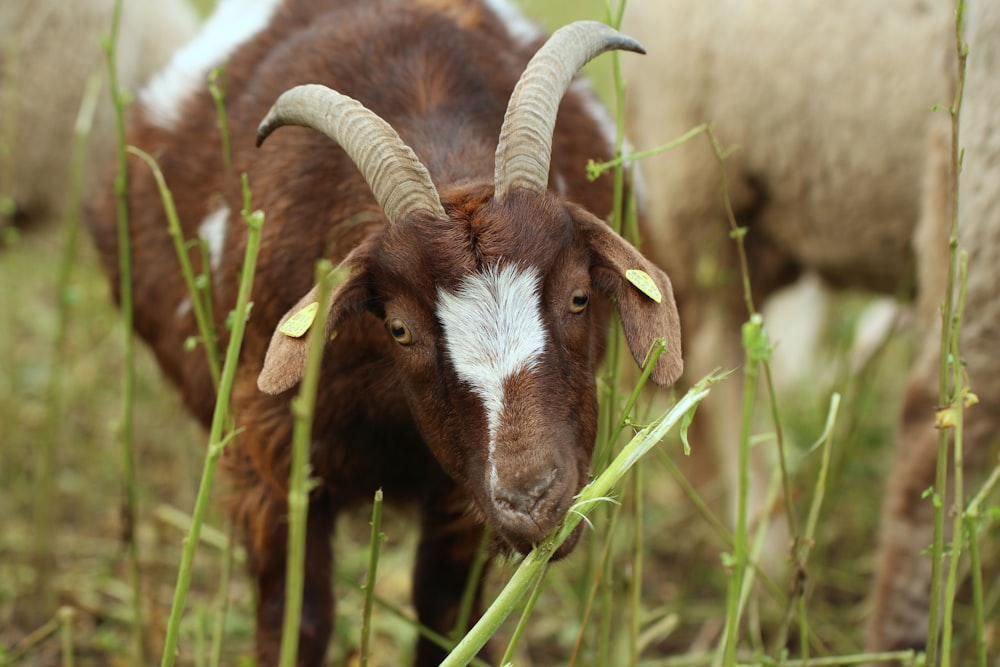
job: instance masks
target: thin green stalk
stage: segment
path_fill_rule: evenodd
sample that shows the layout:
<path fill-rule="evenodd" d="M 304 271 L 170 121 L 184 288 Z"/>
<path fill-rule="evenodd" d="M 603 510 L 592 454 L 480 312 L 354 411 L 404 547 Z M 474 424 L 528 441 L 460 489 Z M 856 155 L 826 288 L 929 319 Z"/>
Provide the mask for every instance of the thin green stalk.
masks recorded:
<path fill-rule="evenodd" d="M 64 379 L 70 316 L 73 299 L 71 280 L 77 252 L 82 194 L 82 181 L 86 166 L 86 147 L 95 114 L 101 83 L 99 75 L 93 74 L 88 79 L 74 128 L 74 140 L 71 155 L 68 190 L 64 213 L 62 250 L 56 284 L 57 320 L 47 378 L 45 406 L 47 411 L 39 449 L 40 461 L 34 495 L 34 547 L 35 589 L 42 608 L 48 614 L 55 604 L 53 581 L 54 502 L 56 498 L 55 473 L 57 454 L 57 434 L 63 421 Z"/>
<path fill-rule="evenodd" d="M 452 636 L 456 640 L 465 634 L 468 628 L 468 624 L 480 585 L 485 567 L 490 558 L 489 547 L 491 532 L 488 527 L 484 526 L 480 540 L 466 583 L 460 603 Z"/>
<path fill-rule="evenodd" d="M 196 608 L 194 630 L 194 667 L 205 667 L 206 641 L 208 619 L 207 618 L 207 611 L 204 605 L 199 604 Z"/>
<path fill-rule="evenodd" d="M 976 667 L 987 667 L 987 655 L 984 629 L 986 625 L 981 557 L 979 549 L 978 516 L 966 513 L 963 517 L 963 533 L 969 545 L 970 574 L 973 600 L 974 631 L 974 639 L 976 647 Z"/>
<path fill-rule="evenodd" d="M 19 41 L 15 35 L 0 46 L 3 50 L 0 64 L 3 68 L 0 78 L 0 250 L 14 245 L 18 237 L 17 228 L 12 224 L 17 211 L 14 188 L 14 176 L 16 160 L 15 150 L 15 139 L 18 135 L 18 107 Z M 0 262 L 0 269 L 3 273 L 2 280 L 6 288 L 0 292 L 4 298 L 1 326 L 5 328 L 3 340 L 14 341 L 14 324 L 17 320 L 15 310 L 15 301 L 11 287 L 17 283 L 12 261 Z M 9 372 L 3 373 L 8 396 L 17 396 L 17 355 L 15 345 L 5 345 L 3 352 L 4 366 Z"/>
<path fill-rule="evenodd" d="M 513 654 L 527 625 L 538 598 L 543 588 L 542 584 L 544 580 L 547 569 L 547 564 L 539 574 L 532 588 L 531 593 L 525 605 L 518 623 L 513 633 L 499 664 L 503 667 L 513 664 Z"/>
<path fill-rule="evenodd" d="M 365 594 L 362 618 L 361 637 L 361 666 L 365 667 L 369 664 L 370 652 L 371 620 L 374 603 L 374 592 L 380 551 L 384 536 L 381 532 L 381 521 L 383 497 L 382 489 L 378 489 L 375 493 L 371 524 L 371 532 L 369 544 L 369 562 L 365 588 Z"/>
<path fill-rule="evenodd" d="M 620 417 L 617 421 L 616 430 L 612 432 L 610 437 L 612 441 L 617 441 L 624 429 L 633 425 L 632 411 L 648 381 L 652 371 L 665 349 L 665 340 L 657 337 L 651 344 L 642 365 L 642 372 L 623 408 Z"/>
<path fill-rule="evenodd" d="M 801 657 L 808 657 L 808 636 L 804 600 L 807 561 L 815 543 L 815 531 L 818 525 L 819 514 L 824 499 L 832 452 L 831 444 L 842 397 L 839 393 L 834 393 L 831 397 L 824 428 L 819 438 L 809 451 L 821 446 L 821 462 L 806 524 L 805 535 L 795 538 L 793 550 L 794 560 L 791 578 L 793 589 L 787 605 L 784 620 L 772 645 L 772 652 L 777 653 L 785 646 L 789 627 L 797 608 L 799 620 Z"/>
<path fill-rule="evenodd" d="M 728 156 L 735 148 L 731 148 L 725 151 L 721 147 L 710 125 L 705 131 L 706 132 L 718 161 L 720 174 L 720 187 L 727 218 L 731 228 L 731 235 L 736 242 L 740 266 L 740 275 L 742 276 L 743 294 L 748 315 L 752 317 L 757 312 L 753 301 L 748 264 L 744 241 L 747 229 L 738 226 L 728 189 L 728 176 L 726 168 L 726 160 Z"/>
<path fill-rule="evenodd" d="M 951 645 L 953 633 L 953 614 L 957 585 L 958 567 L 961 554 L 964 534 L 962 527 L 965 509 L 964 492 L 964 452 L 963 443 L 964 421 L 964 402 L 970 392 L 964 380 L 964 371 L 960 363 L 953 363 L 952 368 L 953 376 L 951 381 L 957 395 L 952 410 L 954 417 L 954 443 L 953 447 L 954 489 L 952 543 L 949 555 L 949 567 L 946 583 L 944 615 L 942 633 L 941 667 L 949 667 L 951 656 Z M 964 313 L 967 279 L 968 257 L 964 250 L 959 256 L 958 301 L 951 325 L 951 358 L 957 360 L 959 356 L 958 344 L 960 327 Z"/>
<path fill-rule="evenodd" d="M 632 545 L 632 570 L 629 584 L 630 616 L 629 648 L 630 656 L 629 664 L 633 667 L 638 665 L 640 646 L 642 595 L 643 566 L 645 553 L 643 522 L 644 510 L 643 494 L 644 490 L 643 467 L 636 467 L 632 474 L 632 496 L 633 500 L 632 513 L 632 521 L 635 533 Z"/>
<path fill-rule="evenodd" d="M 244 175 L 244 196 L 247 204 L 243 213 L 248 227 L 245 255 L 239 286 L 231 333 L 221 373 L 220 386 L 211 423 L 209 441 L 194 509 L 192 513 L 190 529 L 184 539 L 181 561 L 165 638 L 161 667 L 171 667 L 176 659 L 180 625 L 184 610 L 186 595 L 190 585 L 194 557 L 219 459 L 226 445 L 235 434 L 224 435 L 224 428 L 228 421 L 230 399 L 250 305 L 250 298 L 264 220 L 263 211 L 249 211 L 249 189 Z"/>
<path fill-rule="evenodd" d="M 116 54 L 121 14 L 122 0 L 114 0 L 110 35 L 102 42 L 109 76 L 111 98 L 115 113 L 117 145 L 117 172 L 114 183 L 114 191 L 117 199 L 118 229 L 119 283 L 123 353 L 122 404 L 118 435 L 123 461 L 123 473 L 125 486 L 123 511 L 128 544 L 130 581 L 133 593 L 133 658 L 136 664 L 146 664 L 141 593 L 140 558 L 135 528 L 138 517 L 138 507 L 133 438 L 135 367 L 135 358 L 133 333 L 134 313 L 132 286 L 132 268 L 128 200 L 128 180 L 124 113 L 126 98 L 120 87 L 117 72 Z"/>
<path fill-rule="evenodd" d="M 294 421 L 292 444 L 292 459 L 288 495 L 288 541 L 284 615 L 279 663 L 280 667 L 293 667 L 296 663 L 302 607 L 309 494 L 315 483 L 310 477 L 309 452 L 322 357 L 326 341 L 323 326 L 316 326 L 309 335 L 307 361 L 298 396 L 291 402 Z M 330 260 L 322 259 L 317 262 L 316 273 L 318 312 L 327 313 L 335 282 L 341 272 L 334 271 Z"/>
<path fill-rule="evenodd" d="M 718 380 L 717 376 L 709 376 L 697 383 L 667 412 L 632 438 L 603 472 L 582 489 L 562 524 L 528 554 L 482 617 L 442 663 L 440 667 L 454 667 L 467 664 L 496 631 L 533 584 L 535 578 L 557 549 L 586 515 L 605 502 L 614 485 L 651 449 L 692 409 L 709 393 L 708 385 Z"/>
<path fill-rule="evenodd" d="M 420 636 L 427 639 L 444 650 L 448 651 L 454 648 L 455 642 L 422 624 L 416 619 L 412 617 L 405 611 L 390 601 L 376 594 L 373 594 L 373 601 L 382 609 L 388 612 L 412 626 Z M 352 578 L 337 570 L 335 576 L 339 584 L 352 587 L 363 593 L 362 586 Z M 470 663 L 476 667 L 492 667 L 479 658 L 475 656 Z"/>
<path fill-rule="evenodd" d="M 215 328 L 210 304 L 206 303 L 203 298 L 204 290 L 200 289 L 192 266 L 173 198 L 161 170 L 153 157 L 137 147 L 129 146 L 127 150 L 141 159 L 150 169 L 158 186 L 164 211 L 167 219 L 168 234 L 172 241 L 180 266 L 182 276 L 187 287 L 196 321 L 206 355 L 214 387 L 218 390 L 221 372 Z"/>
<path fill-rule="evenodd" d="M 62 658 L 61 663 L 62 667 L 74 667 L 75 661 L 74 662 L 75 647 L 73 627 L 75 615 L 75 611 L 72 607 L 64 606 L 58 610 L 57 616 L 60 626 L 60 639 Z"/>
<path fill-rule="evenodd" d="M 595 180 L 609 169 L 619 167 L 628 162 L 635 161 L 656 155 L 673 149 L 687 142 L 699 134 L 709 131 L 709 126 L 706 122 L 689 130 L 679 137 L 666 143 L 647 150 L 634 152 L 626 156 L 619 156 L 609 161 L 601 162 L 588 161 L 587 168 L 587 175 L 589 180 Z"/>
<path fill-rule="evenodd" d="M 833 434 L 841 396 L 835 392 L 832 397 L 822 440 L 822 452 L 821 463 L 807 520 L 805 534 L 799 542 L 796 557 L 796 573 L 801 573 L 804 580 L 808 558 L 815 541 L 815 533 L 818 523 L 819 515 L 825 495 L 827 475 L 830 466 L 832 434 Z M 797 590 L 799 607 L 800 655 L 803 659 L 809 659 L 808 626 L 806 619 L 805 592 L 801 585 Z"/>
<path fill-rule="evenodd" d="M 619 159 L 624 156 L 624 99 L 625 85 L 621 74 L 620 61 L 620 53 L 616 50 L 612 50 L 611 55 L 616 114 L 615 158 Z M 624 192 L 624 168 L 620 165 L 614 169 L 613 190 L 613 216 L 612 225 L 616 232 L 622 233 Z M 607 22 L 615 28 L 619 28 L 623 14 L 625 3 L 621 2 L 617 13 L 612 12 L 610 0 L 606 4 Z"/>
<path fill-rule="evenodd" d="M 622 333 L 617 323 L 610 331 L 606 354 L 603 393 L 600 403 L 602 410 L 600 422 L 604 427 L 598 432 L 603 434 L 592 462 L 592 470 L 597 471 L 603 470 L 613 453 L 617 438 L 610 435 L 615 427 L 614 417 L 619 399 L 618 394 L 622 370 Z M 614 152 L 616 165 L 613 172 L 612 211 L 609 224 L 617 233 L 622 231 L 624 217 L 624 197 L 625 187 L 623 162 L 624 130 L 624 85 L 621 75 L 618 52 L 611 53 L 617 114 Z M 613 12 L 609 0 L 606 4 L 606 22 L 615 27 L 620 25 L 624 3 L 620 3 L 620 8 L 617 13 Z M 587 541 L 588 554 L 585 581 L 589 581 L 596 554 L 597 544 L 592 540 Z"/>
<path fill-rule="evenodd" d="M 713 529 L 726 549 L 733 549 L 733 537 L 731 532 L 724 522 L 718 518 L 703 500 L 698 492 L 687 479 L 677 465 L 664 450 L 656 450 L 657 457 L 667 468 L 673 478 L 701 516 Z"/>
<path fill-rule="evenodd" d="M 738 469 L 739 473 L 737 511 L 733 553 L 728 563 L 731 568 L 727 598 L 725 629 L 715 664 L 723 664 L 729 667 L 735 664 L 736 646 L 738 642 L 738 630 L 742 609 L 740 602 L 747 563 L 747 515 L 748 511 L 750 438 L 760 364 L 770 351 L 760 315 L 754 314 L 743 327 L 743 340 L 747 362 L 744 369 L 743 403 L 740 435 Z M 748 306 L 752 309 L 752 302 L 748 301 Z"/>
<path fill-rule="evenodd" d="M 600 595 L 602 612 L 599 624 L 595 664 L 599 665 L 607 663 L 610 629 L 609 612 L 613 607 L 613 603 L 608 594 L 612 587 L 611 582 L 612 547 L 614 542 L 614 535 L 619 515 L 620 504 L 615 503 L 608 510 L 608 515 L 604 523 L 607 527 L 604 544 L 598 561 L 599 571 L 590 573 L 590 585 L 583 611 L 580 618 L 580 625 L 569 663 L 569 667 L 574 667 L 581 653 L 588 626 L 596 600 Z"/>
<path fill-rule="evenodd" d="M 741 667 L 800 667 L 843 667 L 873 663 L 889 665 L 903 664 L 911 667 L 915 665 L 916 653 L 912 650 L 907 650 L 872 653 L 856 654 L 848 656 L 830 656 L 807 659 L 784 660 L 780 662 L 766 658 L 762 660 L 748 663 L 739 663 Z M 640 667 L 700 667 L 709 663 L 712 658 L 707 654 L 674 657 L 656 660 L 651 660 L 640 663 Z"/>
<path fill-rule="evenodd" d="M 608 531 L 604 550 L 599 561 L 596 557 L 590 561 L 591 566 L 585 569 L 583 582 L 594 582 L 588 589 L 580 620 L 581 627 L 575 644 L 570 664 L 574 663 L 580 652 L 584 635 L 597 594 L 601 591 L 603 600 L 602 609 L 601 630 L 599 634 L 599 643 L 603 646 L 607 643 L 602 640 L 606 637 L 609 627 L 607 617 L 613 607 L 604 594 L 611 584 L 608 578 L 609 564 L 610 560 L 609 549 L 613 533 L 613 525 L 617 518 L 617 506 L 608 518 L 612 526 Z M 626 426 L 632 425 L 631 412 L 657 361 L 665 348 L 664 340 L 656 339 L 652 343 L 643 365 L 643 371 L 623 409 L 615 430 L 608 437 L 605 443 L 616 442 Z M 595 561 L 601 563 L 602 576 L 598 576 L 594 574 L 592 565 Z M 589 543 L 596 551 L 597 541 L 593 540 Z M 609 405 L 608 414 L 612 413 Z M 610 422 L 612 417 L 605 417 Z"/>
<path fill-rule="evenodd" d="M 600 604 L 600 618 L 596 656 L 596 666 L 601 667 L 609 667 L 611 656 L 611 639 L 613 615 L 616 609 L 615 600 L 614 571 L 614 547 L 616 543 L 615 536 L 617 525 L 621 512 L 621 503 L 615 503 L 607 510 L 610 516 L 606 524 L 605 544 L 602 556 L 599 582 Z"/>
<path fill-rule="evenodd" d="M 41 626 L 20 639 L 14 646 L 7 655 L 1 657 L 7 661 L 3 665 L 14 665 L 33 649 L 51 636 L 59 631 L 61 626 L 61 622 L 57 614 L 51 618 Z"/>
<path fill-rule="evenodd" d="M 788 523 L 789 532 L 793 540 L 799 540 L 799 532 L 797 515 L 794 508 L 790 477 L 788 472 L 786 451 L 782 424 L 778 404 L 777 394 L 774 384 L 769 359 L 763 363 L 763 369 L 771 410 L 771 418 L 774 426 L 775 440 L 777 449 L 779 470 L 782 484 L 785 515 Z"/>
<path fill-rule="evenodd" d="M 208 88 L 215 106 L 218 126 L 220 131 L 221 147 L 226 173 L 232 172 L 232 159 L 230 143 L 230 135 L 225 104 L 225 91 L 223 83 L 226 75 L 225 66 L 212 69 L 208 77 Z"/>
<path fill-rule="evenodd" d="M 951 322 L 954 305 L 954 291 L 956 274 L 959 214 L 959 195 L 958 186 L 961 168 L 960 129 L 960 115 L 964 91 L 968 48 L 963 38 L 964 0 L 957 0 L 955 14 L 955 40 L 957 59 L 956 89 L 953 102 L 949 109 L 951 120 L 951 190 L 952 212 L 945 299 L 942 308 L 942 328 L 939 358 L 938 403 L 943 406 L 952 406 L 954 398 L 950 381 Z M 940 429 L 938 439 L 937 464 L 933 501 L 934 516 L 930 604 L 926 648 L 927 664 L 937 664 L 940 619 L 941 584 L 944 554 L 944 530 L 947 490 L 948 447 L 949 435 L 947 429 Z"/>
<path fill-rule="evenodd" d="M 233 525 L 230 521 L 229 533 L 222 551 L 222 571 L 220 575 L 220 581 L 215 606 L 215 620 L 213 625 L 212 640 L 209 657 L 209 666 L 218 667 L 222 664 L 222 652 L 224 640 L 226 618 L 228 613 L 229 601 L 229 588 L 232 575 L 232 568 L 236 550 L 234 545 L 233 534 Z"/>

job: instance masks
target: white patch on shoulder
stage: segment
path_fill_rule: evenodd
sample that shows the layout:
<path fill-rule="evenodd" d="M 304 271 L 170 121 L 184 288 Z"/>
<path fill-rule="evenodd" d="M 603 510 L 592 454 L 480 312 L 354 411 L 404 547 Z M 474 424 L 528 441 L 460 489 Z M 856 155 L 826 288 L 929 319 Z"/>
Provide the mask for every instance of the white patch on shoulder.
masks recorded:
<path fill-rule="evenodd" d="M 155 75 L 139 94 L 140 101 L 147 111 L 150 122 L 165 129 L 173 129 L 179 120 L 183 104 L 190 95 L 206 87 L 207 75 L 212 68 L 222 65 L 235 50 L 267 26 L 282 0 L 221 0 L 216 9 L 193 40 L 176 52 L 165 68 Z"/>
<path fill-rule="evenodd" d="M 511 36 L 523 43 L 533 42 L 544 37 L 545 33 L 539 26 L 525 16 L 518 6 L 508 0 L 485 0 L 485 3 L 489 8 L 505 25 Z"/>
<path fill-rule="evenodd" d="M 542 322 L 539 288 L 540 279 L 537 270 L 506 265 L 489 267 L 484 272 L 467 277 L 455 293 L 438 288 L 437 316 L 443 327 L 445 348 L 460 380 L 468 384 L 483 401 L 486 412 L 489 432 L 488 462 L 491 485 L 496 481 L 495 437 L 504 403 L 504 381 L 514 374 L 535 367 L 546 345 L 547 334 Z"/>
<path fill-rule="evenodd" d="M 175 316 L 177 319 L 181 319 L 187 316 L 192 310 L 192 302 L 190 296 L 186 296 L 178 305 L 175 311 Z"/>
<path fill-rule="evenodd" d="M 221 206 L 205 217 L 199 228 L 199 236 L 204 239 L 208 247 L 211 267 L 214 274 L 220 265 L 230 213 L 229 206 Z"/>

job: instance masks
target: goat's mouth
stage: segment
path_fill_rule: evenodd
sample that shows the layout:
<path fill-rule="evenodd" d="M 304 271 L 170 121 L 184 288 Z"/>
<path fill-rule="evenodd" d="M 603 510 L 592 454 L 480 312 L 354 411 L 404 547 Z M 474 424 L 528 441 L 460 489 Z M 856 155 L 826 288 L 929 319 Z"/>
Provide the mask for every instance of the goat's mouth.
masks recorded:
<path fill-rule="evenodd" d="M 493 528 L 510 549 L 526 554 L 545 539 L 564 519 L 578 491 L 576 470 L 566 471 L 554 471 L 539 478 L 532 488 L 514 495 L 495 485 L 490 490 L 491 500 L 488 513 Z M 560 558 L 572 551 L 582 531 L 578 525 L 558 548 L 553 556 L 554 560 Z"/>

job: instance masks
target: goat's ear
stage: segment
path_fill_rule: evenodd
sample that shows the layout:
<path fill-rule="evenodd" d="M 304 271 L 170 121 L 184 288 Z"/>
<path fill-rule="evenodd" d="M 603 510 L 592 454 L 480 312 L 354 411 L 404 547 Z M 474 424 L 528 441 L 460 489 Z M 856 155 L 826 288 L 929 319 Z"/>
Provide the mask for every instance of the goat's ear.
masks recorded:
<path fill-rule="evenodd" d="M 257 383 L 260 390 L 270 394 L 278 394 L 289 389 L 301 380 L 305 370 L 309 341 L 312 335 L 323 335 L 327 341 L 334 337 L 338 326 L 349 316 L 359 314 L 364 310 L 368 295 L 368 278 L 362 262 L 356 256 L 361 248 L 353 252 L 341 265 L 350 271 L 347 279 L 335 288 L 324 324 L 322 315 L 315 313 L 316 323 L 311 322 L 312 316 L 307 309 L 317 302 L 317 287 L 313 287 L 282 317 L 273 333 Z M 294 316 L 297 321 L 290 322 Z"/>
<path fill-rule="evenodd" d="M 603 222 L 580 207 L 571 206 L 570 210 L 578 230 L 585 236 L 593 254 L 591 278 L 596 288 L 616 301 L 628 345 L 637 363 L 642 363 L 654 339 L 664 338 L 665 348 L 651 374 L 652 381 L 661 386 L 667 386 L 679 379 L 682 369 L 680 321 L 669 278 L 636 249 Z"/>

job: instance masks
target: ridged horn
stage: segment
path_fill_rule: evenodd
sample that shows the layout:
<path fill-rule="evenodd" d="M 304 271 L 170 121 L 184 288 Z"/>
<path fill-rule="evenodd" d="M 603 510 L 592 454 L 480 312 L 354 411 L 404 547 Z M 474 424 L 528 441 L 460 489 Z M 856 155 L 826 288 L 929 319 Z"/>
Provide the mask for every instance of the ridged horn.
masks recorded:
<path fill-rule="evenodd" d="M 280 96 L 258 127 L 257 138 L 258 147 L 276 129 L 285 125 L 299 125 L 319 131 L 339 144 L 361 172 L 391 225 L 418 210 L 439 218 L 446 217 L 436 189 L 426 168 L 390 125 L 356 100 L 319 84 L 306 84 L 289 89 Z"/>
<path fill-rule="evenodd" d="M 501 201 L 512 188 L 523 187 L 536 191 L 547 190 L 554 127 L 559 104 L 576 72 L 591 59 L 614 48 L 645 54 L 645 49 L 635 40 L 618 32 L 606 24 L 594 21 L 579 21 L 558 29 L 536 53 L 520 78 L 510 98 L 500 135 L 495 159 L 495 198 Z"/>

